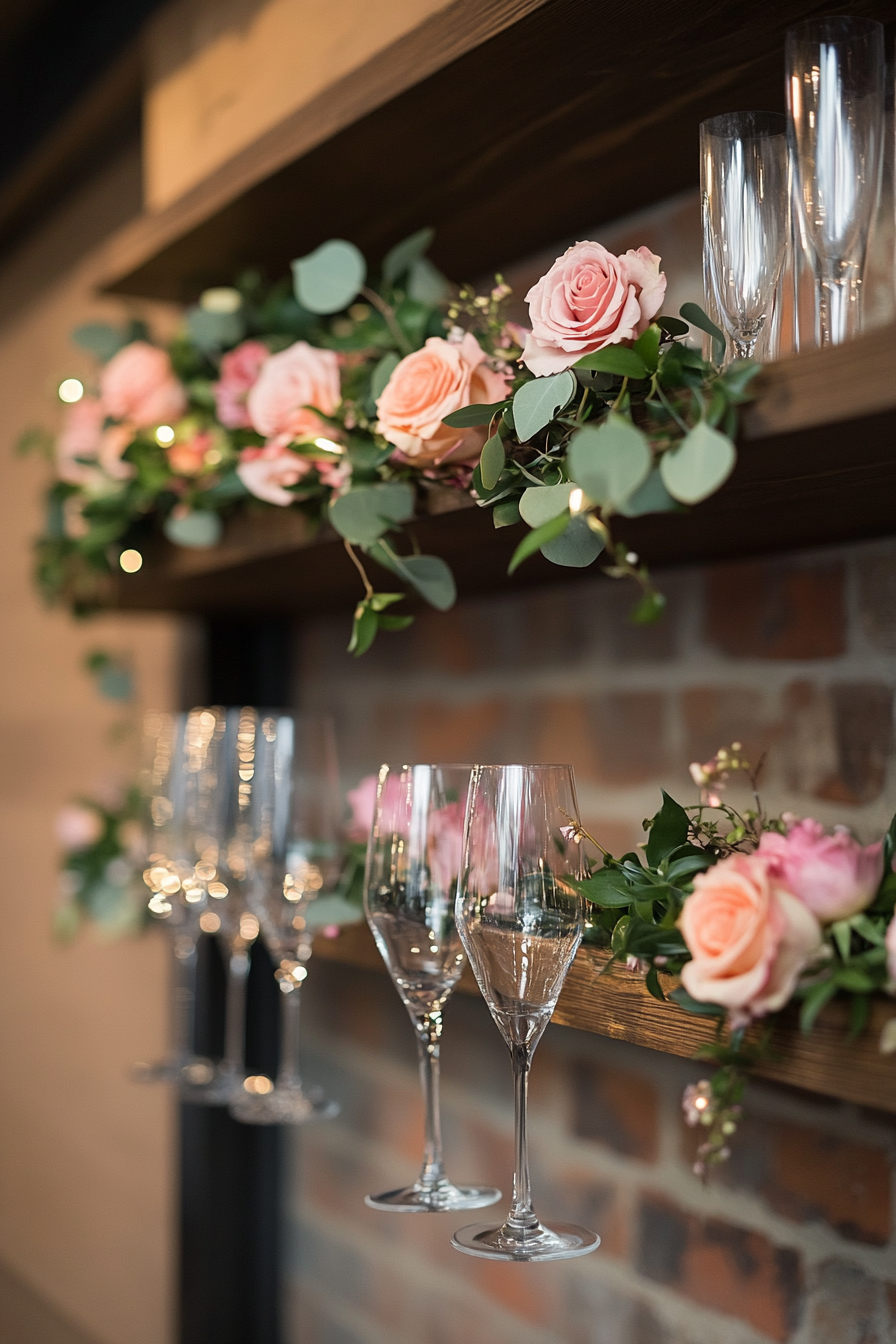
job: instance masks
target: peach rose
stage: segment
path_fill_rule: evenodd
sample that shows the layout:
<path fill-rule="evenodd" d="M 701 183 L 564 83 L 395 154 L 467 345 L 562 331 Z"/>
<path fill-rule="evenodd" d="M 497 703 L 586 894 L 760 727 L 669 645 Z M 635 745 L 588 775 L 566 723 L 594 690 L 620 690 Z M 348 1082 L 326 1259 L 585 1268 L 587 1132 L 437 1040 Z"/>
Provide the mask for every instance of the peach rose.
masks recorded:
<path fill-rule="evenodd" d="M 377 403 L 380 433 L 399 450 L 403 458 L 417 466 L 438 464 L 450 459 L 457 462 L 471 461 L 479 456 L 487 433 L 487 425 L 464 430 L 454 429 L 442 423 L 446 415 L 469 404 L 499 402 L 508 395 L 509 375 L 494 372 L 486 363 L 487 356 L 473 335 L 467 332 L 459 342 L 449 341 L 439 337 L 428 338 L 424 347 L 400 360 Z"/>
<path fill-rule="evenodd" d="M 822 946 L 822 932 L 814 915 L 801 901 L 770 875 L 768 860 L 757 854 L 745 855 L 735 854 L 695 877 L 693 894 L 686 900 L 677 924 L 693 958 L 682 967 L 682 985 L 694 999 L 724 1005 L 739 1023 L 781 1008 L 790 997 L 800 972 Z"/>
<path fill-rule="evenodd" d="M 377 799 L 378 777 L 374 775 L 368 775 L 361 779 L 354 789 L 347 791 L 347 798 L 351 811 L 351 819 L 348 826 L 348 839 L 358 842 L 367 842 L 371 832 Z"/>
<path fill-rule="evenodd" d="M 214 445 L 213 436 L 208 430 L 196 432 L 191 438 L 182 442 L 175 441 L 167 450 L 166 455 L 169 467 L 174 474 L 187 477 L 200 475 L 206 463 L 206 455 Z"/>
<path fill-rule="evenodd" d="M 309 459 L 302 457 L 283 446 L 275 443 L 262 448 L 247 448 L 242 451 L 237 469 L 237 474 L 250 493 L 267 502 L 283 507 L 296 503 L 297 495 L 285 488 L 294 485 L 310 471 L 313 465 Z"/>
<path fill-rule="evenodd" d="M 251 422 L 246 404 L 248 394 L 256 382 L 262 367 L 269 356 L 269 350 L 261 341 L 248 340 L 222 356 L 220 368 L 220 380 L 214 385 L 218 420 L 227 427 L 233 429 L 251 427 Z"/>
<path fill-rule="evenodd" d="M 175 421 L 183 415 L 187 406 L 186 392 L 174 375 L 168 353 L 143 341 L 135 341 L 119 350 L 106 365 L 101 374 L 101 396 L 107 414 L 115 419 L 127 421 L 137 427 L 146 427 Z"/>
<path fill-rule="evenodd" d="M 55 827 L 56 837 L 65 850 L 78 851 L 89 847 L 98 841 L 103 833 L 104 826 L 102 818 L 97 811 L 79 804 L 67 804 L 60 809 L 56 816 Z"/>
<path fill-rule="evenodd" d="M 610 345 L 637 338 L 660 310 L 666 291 L 666 276 L 659 270 L 660 258 L 644 246 L 618 257 L 598 243 L 585 241 L 572 246 L 526 294 L 532 328 L 520 358 L 536 376 L 551 375 L 569 368 L 585 355 Z"/>
<path fill-rule="evenodd" d="M 895 914 L 889 923 L 885 937 L 885 945 L 887 953 L 887 970 L 891 981 L 896 982 L 896 916 Z"/>
<path fill-rule="evenodd" d="M 785 835 L 773 832 L 763 833 L 757 852 L 769 860 L 769 871 L 800 899 L 823 923 L 846 919 L 866 908 L 875 897 L 883 874 L 882 841 L 863 848 L 844 826 L 835 827 L 833 835 L 828 835 L 822 825 L 808 817 L 794 824 Z"/>
<path fill-rule="evenodd" d="M 101 401 L 93 397 L 85 396 L 79 401 L 68 406 L 65 412 L 62 430 L 56 440 L 56 467 L 59 478 L 66 483 L 74 485 L 85 485 L 96 475 L 96 467 L 87 464 L 96 460 L 99 450 L 106 413 Z"/>
<path fill-rule="evenodd" d="M 250 421 L 256 431 L 281 446 L 298 439 L 311 439 L 328 434 L 328 428 L 315 411 L 327 416 L 333 415 L 341 400 L 338 358 L 335 352 L 316 348 L 303 341 L 298 341 L 284 351 L 268 357 L 248 395 L 246 404 Z"/>
<path fill-rule="evenodd" d="M 109 425 L 102 433 L 99 448 L 99 462 L 106 474 L 113 479 L 121 481 L 132 478 L 136 473 L 135 466 L 123 459 L 123 454 L 134 438 L 134 432 L 131 424 Z"/>

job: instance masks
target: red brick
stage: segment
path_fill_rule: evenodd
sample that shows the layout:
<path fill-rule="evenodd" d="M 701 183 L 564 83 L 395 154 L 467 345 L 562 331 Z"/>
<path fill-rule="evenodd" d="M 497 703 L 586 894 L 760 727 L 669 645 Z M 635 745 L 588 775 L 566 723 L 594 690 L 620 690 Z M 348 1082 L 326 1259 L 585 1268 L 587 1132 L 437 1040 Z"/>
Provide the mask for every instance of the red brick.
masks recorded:
<path fill-rule="evenodd" d="M 658 1093 L 653 1083 L 641 1075 L 601 1063 L 575 1061 L 570 1064 L 571 1084 L 573 1100 L 573 1130 L 576 1136 L 604 1145 L 625 1156 L 654 1163 L 658 1157 L 659 1135 Z"/>
<path fill-rule="evenodd" d="M 545 762 L 567 762 L 573 766 L 577 780 L 591 782 L 597 779 L 599 771 L 590 730 L 588 701 L 583 696 L 558 696 L 538 701 L 533 708 L 535 760 Z"/>
<path fill-rule="evenodd" d="M 879 797 L 884 787 L 889 757 L 893 743 L 892 717 L 893 713 L 893 690 L 882 683 L 846 683 L 831 687 L 829 693 L 832 705 L 838 764 L 837 771 L 822 782 L 817 791 L 818 797 L 837 802 L 860 804 L 870 802 Z"/>
<path fill-rule="evenodd" d="M 888 1286 L 868 1274 L 855 1264 L 838 1260 L 830 1260 L 818 1266 L 813 1275 L 813 1285 L 807 1305 L 808 1338 L 815 1344 L 889 1344 L 893 1337 L 889 1328 Z"/>
<path fill-rule="evenodd" d="M 465 1279 L 523 1322 L 548 1326 L 556 1324 L 559 1315 L 562 1320 L 563 1304 L 558 1295 L 561 1285 L 559 1279 L 548 1280 L 545 1276 L 520 1273 L 518 1265 L 470 1257 L 469 1263 L 464 1262 Z M 487 1220 L 494 1209 L 470 1213 L 468 1220 Z M 481 1336 L 469 1336 L 470 1344 Z"/>
<path fill-rule="evenodd" d="M 732 657 L 801 660 L 836 657 L 845 652 L 844 565 L 840 562 L 799 562 L 772 560 L 718 564 L 707 569 L 705 627 L 707 639 Z"/>
<path fill-rule="evenodd" d="M 589 714 L 597 778 L 600 783 L 615 785 L 628 785 L 646 782 L 659 776 L 667 766 L 667 755 L 665 743 L 665 698 L 661 693 L 650 691 L 615 692 L 593 697 L 589 700 Z"/>
<path fill-rule="evenodd" d="M 741 742 L 746 759 L 754 765 L 769 747 L 776 734 L 776 728 L 762 719 L 762 696 L 758 692 L 741 687 L 723 688 L 696 686 L 681 692 L 681 708 L 685 731 L 684 770 L 691 761 L 707 761 L 720 747 L 730 748 L 733 741 Z"/>
<path fill-rule="evenodd" d="M 885 1245 L 890 1241 L 892 1217 L 890 1186 L 891 1170 L 888 1155 L 882 1148 L 825 1133 L 818 1129 L 779 1121 L 773 1122 L 747 1116 L 733 1141 L 731 1159 L 720 1171 L 721 1178 L 762 1195 L 775 1211 L 798 1222 L 823 1222 L 848 1239 L 873 1245 Z"/>
<path fill-rule="evenodd" d="M 803 1278 L 799 1257 L 793 1250 L 776 1247 L 762 1235 L 716 1219 L 703 1219 L 658 1198 L 646 1197 L 642 1201 L 639 1222 L 638 1270 L 648 1278 L 666 1285 L 694 1301 L 748 1323 L 774 1340 L 786 1342 L 798 1321 L 802 1304 Z"/>
<path fill-rule="evenodd" d="M 504 700 L 493 699 L 460 705 L 442 702 L 420 703 L 414 707 L 415 749 L 414 759 L 419 761 L 472 763 L 501 761 L 502 757 L 501 734 L 508 716 L 508 705 Z"/>
<path fill-rule="evenodd" d="M 620 1189 L 607 1180 L 590 1177 L 579 1165 L 560 1167 L 552 1165 L 550 1176 L 550 1193 L 548 1206 L 538 1209 L 540 1215 L 548 1225 L 555 1219 L 586 1227 L 598 1233 L 601 1239 L 600 1255 L 625 1260 L 630 1256 L 631 1238 L 629 1202 Z"/>

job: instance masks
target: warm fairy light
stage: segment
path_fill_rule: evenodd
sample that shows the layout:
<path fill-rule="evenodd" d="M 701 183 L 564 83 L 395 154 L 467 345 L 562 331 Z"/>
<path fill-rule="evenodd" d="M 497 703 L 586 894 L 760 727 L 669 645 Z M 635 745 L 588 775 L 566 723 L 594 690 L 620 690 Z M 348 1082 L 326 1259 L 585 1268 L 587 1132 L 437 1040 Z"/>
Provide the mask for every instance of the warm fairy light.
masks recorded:
<path fill-rule="evenodd" d="M 342 455 L 344 451 L 343 445 L 324 437 L 319 437 L 314 440 L 315 446 L 322 450 L 333 453 L 337 455 Z"/>
<path fill-rule="evenodd" d="M 127 574 L 135 573 L 141 569 L 143 562 L 143 558 L 140 552 L 132 548 L 123 551 L 119 558 L 119 563 L 122 570 Z"/>
<path fill-rule="evenodd" d="M 569 507 L 570 513 L 574 515 L 579 513 L 583 510 L 584 504 L 584 493 L 581 488 L 577 487 L 571 491 L 569 498 Z"/>
<path fill-rule="evenodd" d="M 67 378 L 62 381 L 58 388 L 58 395 L 61 401 L 69 404 L 78 402 L 84 396 L 84 387 L 80 380 L 73 378 Z"/>
<path fill-rule="evenodd" d="M 240 937 L 249 942 L 253 940 L 258 936 L 259 930 L 259 922 L 255 915 L 249 912 L 245 912 L 240 915 L 239 928 Z"/>
<path fill-rule="evenodd" d="M 210 911 L 206 911 L 201 915 L 199 920 L 200 928 L 205 932 L 211 934 L 217 933 L 220 929 L 221 925 L 221 921 L 218 915 Z"/>
<path fill-rule="evenodd" d="M 175 432 L 172 426 L 166 425 L 159 425 L 155 431 L 155 437 L 158 444 L 164 447 L 172 444 L 175 438 Z"/>
<path fill-rule="evenodd" d="M 243 1087 L 246 1092 L 253 1095 L 266 1095 L 273 1091 L 274 1084 L 270 1078 L 264 1075 L 250 1075 L 243 1081 Z"/>
<path fill-rule="evenodd" d="M 242 296 L 237 289 L 230 287 L 215 287 L 205 290 L 200 296 L 199 305 L 204 311 L 219 314 L 231 314 L 237 312 L 242 305 Z"/>
<path fill-rule="evenodd" d="M 209 883 L 208 889 L 209 895 L 216 899 L 224 899 L 228 894 L 228 887 L 223 883 L 217 881 Z"/>
<path fill-rule="evenodd" d="M 702 1111 L 706 1109 L 709 1103 L 707 1098 L 701 1095 L 696 1097 L 693 1102 L 694 1108 L 699 1111 Z"/>

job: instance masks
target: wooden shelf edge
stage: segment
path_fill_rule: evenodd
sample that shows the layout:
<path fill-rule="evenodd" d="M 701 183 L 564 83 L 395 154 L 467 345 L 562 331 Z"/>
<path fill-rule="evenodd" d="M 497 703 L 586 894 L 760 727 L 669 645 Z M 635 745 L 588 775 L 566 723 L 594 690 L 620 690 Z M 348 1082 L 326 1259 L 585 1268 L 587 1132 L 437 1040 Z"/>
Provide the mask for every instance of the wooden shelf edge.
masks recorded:
<path fill-rule="evenodd" d="M 896 1004 L 883 997 L 875 1000 L 867 1030 L 857 1041 L 847 1041 L 847 1010 L 838 1001 L 827 1006 L 810 1034 L 801 1033 L 794 1016 L 788 1013 L 776 1026 L 771 1041 L 771 1057 L 755 1069 L 756 1076 L 864 1106 L 896 1114 L 896 1058 L 879 1053 L 878 1040 L 883 1023 L 896 1015 Z M 648 994 L 642 977 L 616 965 L 608 975 L 601 975 L 609 955 L 594 948 L 582 946 L 571 968 L 551 1021 L 668 1054 L 691 1058 L 700 1046 L 715 1039 L 715 1022 L 689 1014 L 675 1005 L 661 1003 Z M 313 945 L 316 957 L 385 974 L 385 968 L 367 925 L 361 922 L 345 927 L 336 940 L 319 936 Z M 480 993 L 468 966 L 458 987 L 463 992 Z"/>

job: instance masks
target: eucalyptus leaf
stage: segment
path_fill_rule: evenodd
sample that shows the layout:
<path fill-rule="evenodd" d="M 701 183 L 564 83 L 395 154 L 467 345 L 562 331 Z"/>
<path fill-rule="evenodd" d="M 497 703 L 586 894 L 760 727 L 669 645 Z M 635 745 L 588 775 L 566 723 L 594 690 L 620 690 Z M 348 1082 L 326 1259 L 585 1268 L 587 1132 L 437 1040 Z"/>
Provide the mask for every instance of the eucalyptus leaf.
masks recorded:
<path fill-rule="evenodd" d="M 444 611 L 453 606 L 456 599 L 456 584 L 452 573 L 445 561 L 438 557 L 425 555 L 397 556 L 393 554 L 391 558 L 394 571 L 409 582 L 425 600 L 438 610 Z"/>
<path fill-rule="evenodd" d="M 214 312 L 195 305 L 187 311 L 185 320 L 188 334 L 194 345 L 204 352 L 215 352 L 237 344 L 245 333 L 245 322 L 241 312 Z"/>
<path fill-rule="evenodd" d="M 550 520 L 526 535 L 518 545 L 508 567 L 508 573 L 512 575 L 522 562 L 551 541 L 562 535 L 569 523 L 570 519 L 569 514 L 565 513 Z"/>
<path fill-rule="evenodd" d="M 408 294 L 411 299 L 431 306 L 437 306 L 444 302 L 450 291 L 449 283 L 439 270 L 424 256 L 414 262 L 410 270 L 408 284 Z"/>
<path fill-rule="evenodd" d="M 499 434 L 493 434 L 484 444 L 480 458 L 480 472 L 483 485 L 486 490 L 494 489 L 504 469 L 506 459 L 503 444 Z"/>
<path fill-rule="evenodd" d="M 353 244 L 344 240 L 334 239 L 323 244 L 310 254 L 292 262 L 295 296 L 299 303 L 313 314 L 324 315 L 340 312 L 350 304 L 364 284 L 367 269 L 364 257 Z"/>
<path fill-rule="evenodd" d="M 490 423 L 493 417 L 506 406 L 506 401 L 490 404 L 475 404 L 463 407 L 451 413 L 444 418 L 442 423 L 454 428 L 467 428 Z"/>
<path fill-rule="evenodd" d="M 701 421 L 688 432 L 678 448 L 664 453 L 660 465 L 661 479 L 671 495 L 682 503 L 695 504 L 713 494 L 724 482 L 733 470 L 736 460 L 736 451 L 730 439 Z"/>
<path fill-rule="evenodd" d="M 563 513 L 568 512 L 570 493 L 577 487 L 569 481 L 552 486 L 530 487 L 524 491 L 519 501 L 519 511 L 522 518 L 530 527 L 536 528 Z"/>
<path fill-rule="evenodd" d="M 183 547 L 201 549 L 214 547 L 220 540 L 222 532 L 222 523 L 218 514 L 207 510 L 193 510 L 181 516 L 170 515 L 165 521 L 163 528 L 165 536 L 175 544 Z"/>
<path fill-rule="evenodd" d="M 651 468 L 652 456 L 649 443 L 644 433 L 625 417 L 611 413 L 599 427 L 585 426 L 574 435 L 570 443 L 568 458 L 569 471 L 573 479 L 592 502 L 617 508 L 625 503 L 646 478 Z"/>
<path fill-rule="evenodd" d="M 521 521 L 518 500 L 506 499 L 494 505 L 492 512 L 494 527 L 498 529 L 516 524 Z"/>
<path fill-rule="evenodd" d="M 379 617 L 367 601 L 358 604 L 354 614 L 352 633 L 347 651 L 357 657 L 362 656 L 373 643 L 379 628 Z"/>
<path fill-rule="evenodd" d="M 329 508 L 329 519 L 336 531 L 350 542 L 363 545 L 372 544 L 395 523 L 406 521 L 412 516 L 414 507 L 414 491 L 406 482 L 385 482 L 351 490 L 333 500 Z"/>
<path fill-rule="evenodd" d="M 648 376 L 648 370 L 643 359 L 632 349 L 619 345 L 610 345 L 600 350 L 584 356 L 573 367 L 591 370 L 642 380 Z"/>
<path fill-rule="evenodd" d="M 618 511 L 622 516 L 632 518 L 651 513 L 665 512 L 675 510 L 678 506 L 667 490 L 658 469 L 654 468 L 642 483 L 623 504 L 618 507 Z"/>
<path fill-rule="evenodd" d="M 724 358 L 726 346 L 726 339 L 724 334 L 718 326 L 711 320 L 700 306 L 692 302 L 687 302 L 680 307 L 680 314 L 685 320 L 711 336 L 713 341 L 713 357 L 716 364 L 720 364 Z"/>
<path fill-rule="evenodd" d="M 572 518 L 565 531 L 559 537 L 541 546 L 541 553 L 551 562 L 564 567 L 583 568 L 593 563 L 604 548 L 604 538 L 589 527 L 585 516 L 579 515 Z"/>
<path fill-rule="evenodd" d="M 401 358 L 396 352 L 390 351 L 383 355 L 373 369 L 371 376 L 370 396 L 374 402 L 381 396 Z"/>
<path fill-rule="evenodd" d="M 392 247 L 383 259 L 382 268 L 383 280 L 391 286 L 403 275 L 423 256 L 430 246 L 435 235 L 434 228 L 424 227 Z"/>
<path fill-rule="evenodd" d="M 516 432 L 521 443 L 528 442 L 533 436 L 548 425 L 557 413 L 565 407 L 576 393 L 577 382 L 570 369 L 558 374 L 532 380 L 523 384 L 516 392 L 513 399 L 513 415 Z"/>
<path fill-rule="evenodd" d="M 123 331 L 105 323 L 98 322 L 80 325 L 71 334 L 72 340 L 82 348 L 87 350 L 104 364 L 127 343 L 127 336 Z"/>

